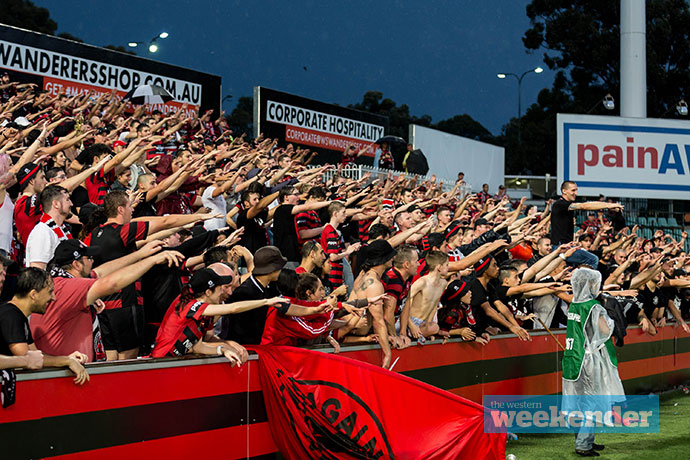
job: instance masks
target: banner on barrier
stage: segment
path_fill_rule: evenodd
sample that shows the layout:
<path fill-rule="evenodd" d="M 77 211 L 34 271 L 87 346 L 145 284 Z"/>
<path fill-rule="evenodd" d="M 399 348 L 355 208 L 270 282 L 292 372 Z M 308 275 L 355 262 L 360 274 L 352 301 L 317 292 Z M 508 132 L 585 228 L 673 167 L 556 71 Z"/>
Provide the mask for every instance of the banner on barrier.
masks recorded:
<path fill-rule="evenodd" d="M 328 354 L 290 347 L 267 346 L 255 348 L 259 355 L 259 369 L 262 389 L 272 435 L 283 456 L 289 459 L 392 459 L 396 458 L 455 459 L 462 458 L 505 459 L 505 433 L 485 434 L 482 406 L 437 388 L 363 362 Z"/>

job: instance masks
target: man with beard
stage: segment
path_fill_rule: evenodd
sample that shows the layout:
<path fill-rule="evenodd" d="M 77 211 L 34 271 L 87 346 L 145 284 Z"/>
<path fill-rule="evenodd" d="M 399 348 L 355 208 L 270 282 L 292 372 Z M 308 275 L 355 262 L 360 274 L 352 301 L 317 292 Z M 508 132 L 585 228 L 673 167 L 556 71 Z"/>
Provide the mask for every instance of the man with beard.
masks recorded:
<path fill-rule="evenodd" d="M 40 197 L 42 207 L 44 211 L 36 225 L 31 232 L 27 240 L 26 265 L 37 268 L 44 269 L 52 258 L 56 248 L 61 241 L 72 239 L 72 236 L 67 228 L 63 226 L 66 219 L 70 216 L 72 203 L 68 191 L 57 185 L 50 185 L 43 190 Z"/>

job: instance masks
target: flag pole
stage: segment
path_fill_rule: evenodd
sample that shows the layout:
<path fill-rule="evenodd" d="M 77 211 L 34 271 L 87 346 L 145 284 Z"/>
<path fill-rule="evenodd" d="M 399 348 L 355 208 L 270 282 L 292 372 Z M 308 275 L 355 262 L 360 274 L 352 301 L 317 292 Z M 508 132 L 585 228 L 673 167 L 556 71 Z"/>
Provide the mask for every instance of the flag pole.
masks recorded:
<path fill-rule="evenodd" d="M 566 351 L 565 347 L 563 345 L 556 337 L 552 332 L 538 316 L 535 316 L 536 318 L 543 327 L 556 342 L 558 344 L 562 351 Z"/>

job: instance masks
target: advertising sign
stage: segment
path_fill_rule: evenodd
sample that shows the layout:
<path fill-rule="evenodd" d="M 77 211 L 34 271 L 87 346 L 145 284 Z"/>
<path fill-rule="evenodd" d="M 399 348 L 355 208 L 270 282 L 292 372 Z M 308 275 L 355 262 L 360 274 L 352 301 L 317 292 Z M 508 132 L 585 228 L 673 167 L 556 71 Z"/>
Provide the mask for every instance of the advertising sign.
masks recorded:
<path fill-rule="evenodd" d="M 609 196 L 635 198 L 690 199 L 690 123 L 686 121 L 658 119 L 644 119 L 615 117 L 559 114 L 557 119 L 558 131 L 558 144 L 557 153 L 559 183 L 565 180 L 576 181 L 581 196 L 595 196 L 602 194 Z"/>
<path fill-rule="evenodd" d="M 94 98 L 114 90 L 120 98 L 137 86 L 154 83 L 167 89 L 174 98 L 170 103 L 149 106 L 148 110 L 158 109 L 165 113 L 176 112 L 185 104 L 189 115 L 198 110 L 215 109 L 217 114 L 220 104 L 220 77 L 162 63 L 123 53 L 7 26 L 0 26 L 0 69 L 8 71 L 13 80 L 37 84 L 53 96 L 63 91 L 69 96 L 94 90 Z"/>
<path fill-rule="evenodd" d="M 319 152 L 316 160 L 321 163 L 328 162 L 335 163 L 340 161 L 341 154 L 349 145 L 353 145 L 358 149 L 369 146 L 386 133 L 388 126 L 387 117 L 367 113 L 261 87 L 254 87 L 254 124 L 255 136 L 262 132 L 266 137 L 279 139 L 282 146 L 289 143 Z M 376 145 L 364 155 L 372 158 Z"/>

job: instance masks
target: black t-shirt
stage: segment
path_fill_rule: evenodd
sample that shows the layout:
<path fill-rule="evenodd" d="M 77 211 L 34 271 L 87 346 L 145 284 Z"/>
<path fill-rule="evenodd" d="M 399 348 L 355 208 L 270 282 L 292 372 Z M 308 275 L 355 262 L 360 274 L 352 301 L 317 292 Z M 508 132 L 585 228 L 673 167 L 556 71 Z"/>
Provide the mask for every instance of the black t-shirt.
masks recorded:
<path fill-rule="evenodd" d="M 667 307 L 666 309 L 666 315 L 669 319 L 673 317 L 668 307 L 668 301 L 670 300 L 679 311 L 681 307 L 681 300 L 682 300 L 679 288 L 668 286 L 670 287 L 661 288 L 661 290 L 667 300 L 666 304 L 663 306 Z"/>
<path fill-rule="evenodd" d="M 273 217 L 273 228 L 274 246 L 278 247 L 281 251 L 282 255 L 288 259 L 288 261 L 299 262 L 301 259 L 298 248 L 297 233 L 295 225 L 295 217 L 292 213 L 294 205 L 283 204 L 277 207 Z"/>
<path fill-rule="evenodd" d="M 18 307 L 8 302 L 0 305 L 0 355 L 12 356 L 9 345 L 15 343 L 25 343 L 30 344 L 34 343 L 30 330 L 28 321 L 26 317 Z"/>
<path fill-rule="evenodd" d="M 157 216 L 157 212 L 155 206 L 156 196 L 149 201 L 143 201 L 138 204 L 134 209 L 132 215 L 133 218 Z"/>
<path fill-rule="evenodd" d="M 136 242 L 147 238 L 149 229 L 149 222 L 133 222 L 124 225 L 114 224 L 106 224 L 99 227 L 91 233 L 90 246 L 99 247 L 99 252 L 94 258 L 94 267 L 130 254 L 137 250 Z M 108 309 L 143 305 L 143 299 L 141 293 L 141 284 L 139 280 L 114 294 L 102 298 Z"/>
<path fill-rule="evenodd" d="M 244 246 L 253 254 L 260 248 L 268 245 L 269 243 L 267 231 L 263 225 L 267 220 L 268 216 L 268 211 L 265 209 L 258 213 L 254 218 L 250 219 L 246 218 L 248 210 L 244 209 L 239 212 L 236 223 L 238 228 L 244 227 L 244 232 L 241 238 L 240 245 Z"/>
<path fill-rule="evenodd" d="M 265 306 L 237 314 L 227 315 L 221 319 L 221 330 L 220 337 L 225 340 L 232 340 L 244 345 L 256 345 L 260 344 L 264 329 L 268 307 Z M 268 299 L 280 295 L 280 294 L 274 282 L 265 287 L 253 276 L 250 277 L 236 289 L 227 301 L 227 303 L 250 300 Z"/>
<path fill-rule="evenodd" d="M 572 202 L 566 200 L 561 197 L 558 201 L 554 202 L 552 206 L 551 227 L 551 243 L 555 246 L 571 242 L 574 234 L 574 212 L 568 209 Z"/>
<path fill-rule="evenodd" d="M 525 316 L 531 313 L 531 305 L 527 300 L 522 298 L 522 294 L 518 294 L 510 296 L 507 293 L 509 288 L 508 286 L 498 285 L 490 292 L 490 298 L 492 302 L 498 300 L 507 306 L 513 315 L 519 314 Z M 524 329 L 533 329 L 533 324 L 531 320 L 526 321 L 522 321 L 516 318 L 516 320 Z"/>
<path fill-rule="evenodd" d="M 646 315 L 650 320 L 655 309 L 658 308 L 667 307 L 667 300 L 668 300 L 660 288 L 656 288 L 653 292 L 646 285 L 644 289 L 639 290 L 638 299 L 642 304 Z"/>
<path fill-rule="evenodd" d="M 473 331 L 477 334 L 483 333 L 489 324 L 489 318 L 486 314 L 482 305 L 485 302 L 489 302 L 489 297 L 488 292 L 480 282 L 479 279 L 474 279 L 471 283 L 470 288 L 472 293 L 471 304 L 472 314 L 475 320 L 475 325 L 472 326 Z"/>

